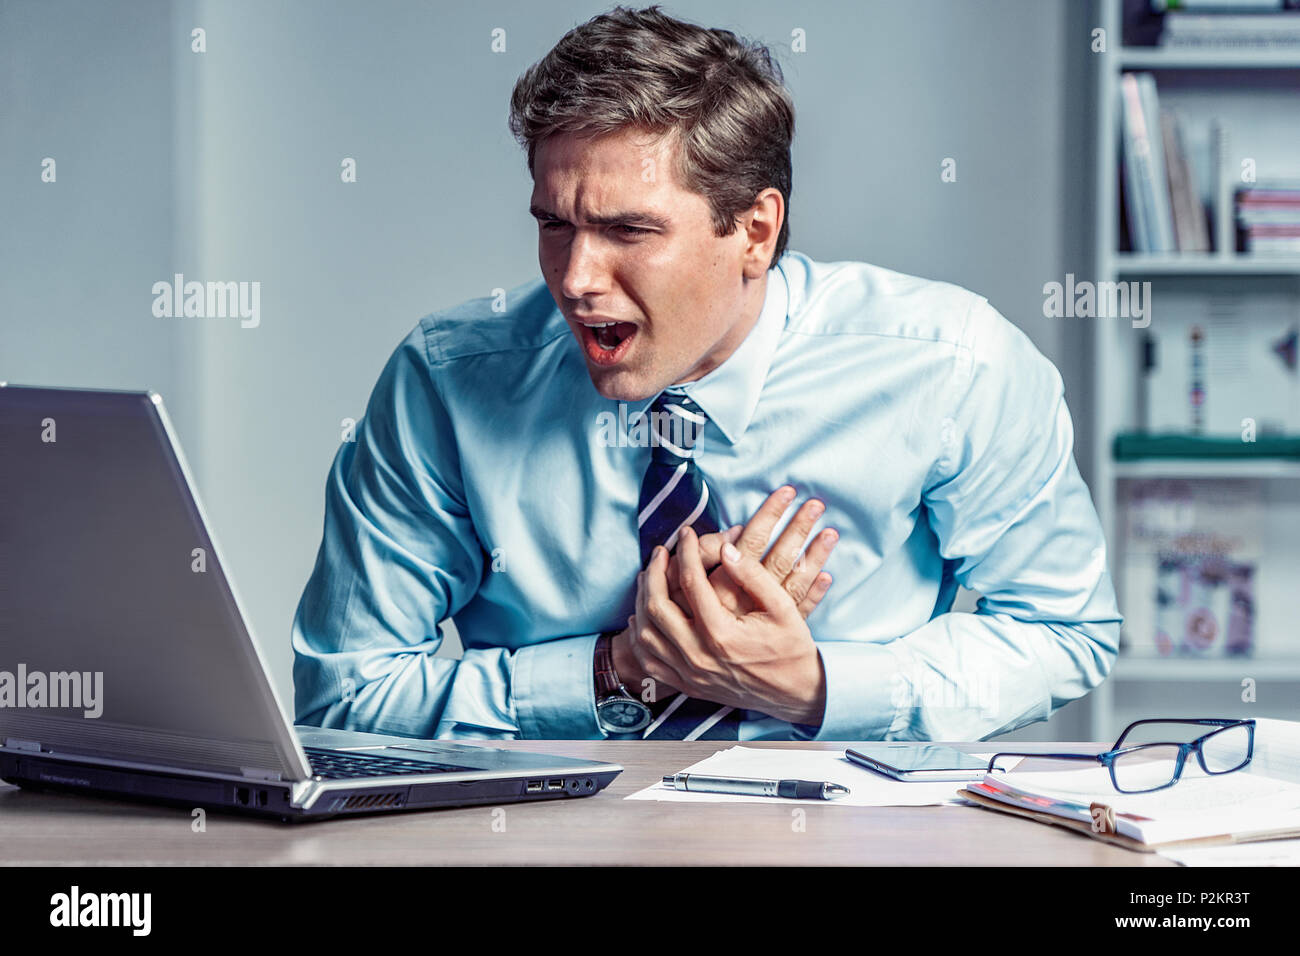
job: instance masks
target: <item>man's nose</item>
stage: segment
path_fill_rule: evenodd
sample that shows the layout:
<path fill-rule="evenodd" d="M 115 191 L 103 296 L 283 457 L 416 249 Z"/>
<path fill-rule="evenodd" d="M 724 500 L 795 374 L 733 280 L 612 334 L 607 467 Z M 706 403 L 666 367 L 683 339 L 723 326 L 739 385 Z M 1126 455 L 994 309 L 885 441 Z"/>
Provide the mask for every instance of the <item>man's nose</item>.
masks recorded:
<path fill-rule="evenodd" d="M 562 286 L 562 291 L 567 298 L 576 300 L 591 295 L 607 291 L 606 268 L 599 245 L 599 239 L 579 232 L 569 245 Z"/>

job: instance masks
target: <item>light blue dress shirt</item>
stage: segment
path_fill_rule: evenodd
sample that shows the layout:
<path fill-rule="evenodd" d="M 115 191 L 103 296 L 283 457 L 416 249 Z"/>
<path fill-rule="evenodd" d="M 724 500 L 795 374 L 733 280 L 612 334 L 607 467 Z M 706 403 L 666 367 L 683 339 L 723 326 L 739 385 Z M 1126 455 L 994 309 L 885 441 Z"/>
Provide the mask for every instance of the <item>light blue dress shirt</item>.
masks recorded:
<path fill-rule="evenodd" d="M 807 621 L 825 666 L 826 706 L 821 727 L 795 725 L 749 710 L 740 739 L 981 739 L 1043 718 L 1101 683 L 1116 658 L 1120 621 L 1099 520 L 1072 456 L 1073 430 L 1059 373 L 1022 332 L 971 291 L 857 262 L 822 263 L 791 250 L 770 273 L 760 318 L 740 347 L 715 370 L 684 388 L 710 418 L 697 443 L 698 461 L 726 525 L 746 522 L 770 492 L 786 482 L 827 504 L 820 525 L 838 528 L 840 539 L 826 566 L 835 583 Z M 328 475 L 323 543 L 293 622 L 296 716 L 300 723 L 421 737 L 590 739 L 602 737 L 596 721 L 592 658 L 598 633 L 622 628 L 633 609 L 639 560 L 636 517 L 641 480 L 651 454 L 635 421 L 654 399 L 622 406 L 595 391 L 576 341 L 541 278 L 507 292 L 504 312 L 483 297 L 426 317 L 401 342 L 381 373 L 353 440 L 342 443 Z M 445 619 L 454 619 L 465 651 L 460 659 L 435 656 Z M 973 614 L 950 611 L 958 582 L 982 595 Z"/>

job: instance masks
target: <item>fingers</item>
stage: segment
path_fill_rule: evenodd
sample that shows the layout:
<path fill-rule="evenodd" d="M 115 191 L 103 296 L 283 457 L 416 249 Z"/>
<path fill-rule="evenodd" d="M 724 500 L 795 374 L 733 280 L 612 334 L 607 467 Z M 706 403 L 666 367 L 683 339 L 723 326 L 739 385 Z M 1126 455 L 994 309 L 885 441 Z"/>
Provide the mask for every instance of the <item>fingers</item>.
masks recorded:
<path fill-rule="evenodd" d="M 806 620 L 827 593 L 832 582 L 832 575 L 824 572 L 817 577 L 812 586 L 798 604 L 799 613 Z"/>
<path fill-rule="evenodd" d="M 744 526 L 738 524 L 723 530 L 698 536 L 701 559 L 705 569 L 711 571 L 721 563 L 721 546 L 726 543 L 736 544 L 744 530 Z M 670 594 L 684 610 L 686 606 L 681 590 L 679 567 L 680 563 L 675 554 L 670 556 L 667 573 Z"/>
<path fill-rule="evenodd" d="M 638 590 L 638 637 L 644 636 L 646 646 L 664 664 L 673 671 L 673 675 L 664 675 L 664 679 L 689 674 L 690 669 L 688 662 L 673 639 L 682 640 L 684 629 L 687 635 L 691 632 L 691 625 L 685 614 L 668 594 L 666 571 L 668 560 L 666 550 L 661 546 L 655 548 L 643 573 L 643 580 Z M 660 678 L 652 672 L 651 677 Z"/>
<path fill-rule="evenodd" d="M 734 543 L 738 550 L 757 559 L 761 558 L 767 549 L 773 530 L 795 496 L 795 489 L 789 485 L 785 485 L 770 494 L 745 526 L 739 541 Z"/>
<path fill-rule="evenodd" d="M 812 497 L 801 506 L 763 559 L 763 563 L 779 581 L 783 582 L 799 562 L 799 556 L 812 529 L 825 510 L 824 502 Z"/>
<path fill-rule="evenodd" d="M 756 558 L 786 591 L 795 607 L 806 617 L 825 597 L 831 582 L 830 576 L 820 573 L 838 541 L 838 531 L 826 528 L 805 547 L 805 543 L 825 511 L 825 504 L 817 498 L 809 499 L 797 510 L 770 549 L 767 544 L 774 528 L 797 495 L 794 486 L 784 485 L 769 495 L 745 527 L 733 526 L 724 531 L 695 537 L 699 560 L 706 573 L 712 571 L 713 586 L 722 606 L 737 617 L 753 597 L 732 574 L 715 571 L 721 564 L 721 548 L 729 541 L 742 553 Z M 695 604 L 688 596 L 682 573 L 681 547 L 669 560 L 667 568 L 668 594 L 689 619 L 694 619 L 697 613 Z"/>
<path fill-rule="evenodd" d="M 727 543 L 736 544 L 744 531 L 744 526 L 738 524 L 722 530 L 697 536 L 702 562 L 706 570 L 714 570 L 721 562 L 721 547 Z M 670 557 L 668 572 L 670 588 L 680 589 L 679 561 L 675 554 Z"/>
<path fill-rule="evenodd" d="M 673 662 L 679 655 L 651 620 L 647 609 L 648 587 L 646 582 L 648 566 L 638 575 L 634 617 L 630 621 L 632 628 L 632 649 L 646 675 L 665 688 L 677 686 L 678 672 Z"/>
<path fill-rule="evenodd" d="M 796 607 L 791 597 L 766 568 L 755 558 L 738 550 L 724 548 L 722 566 L 737 584 L 752 598 L 758 609 L 779 618 L 794 612 Z"/>
<path fill-rule="evenodd" d="M 738 524 L 717 532 L 709 533 L 697 536 L 702 561 L 706 569 L 711 569 L 717 566 L 721 560 L 721 548 L 723 544 L 730 543 L 734 545 L 743 532 L 744 526 Z"/>
<path fill-rule="evenodd" d="M 677 550 L 680 563 L 680 574 L 682 589 L 695 620 L 701 623 L 704 631 L 715 638 L 725 633 L 728 626 L 734 623 L 735 617 L 722 606 L 701 562 L 697 537 L 689 527 L 681 530 Z M 735 551 L 734 546 L 726 545 L 723 549 L 724 555 L 728 547 Z"/>
<path fill-rule="evenodd" d="M 783 585 L 796 604 L 801 604 L 813 586 L 831 552 L 838 541 L 838 532 L 834 529 L 825 529 L 816 536 L 801 557 L 794 562 L 793 570 L 783 579 Z"/>

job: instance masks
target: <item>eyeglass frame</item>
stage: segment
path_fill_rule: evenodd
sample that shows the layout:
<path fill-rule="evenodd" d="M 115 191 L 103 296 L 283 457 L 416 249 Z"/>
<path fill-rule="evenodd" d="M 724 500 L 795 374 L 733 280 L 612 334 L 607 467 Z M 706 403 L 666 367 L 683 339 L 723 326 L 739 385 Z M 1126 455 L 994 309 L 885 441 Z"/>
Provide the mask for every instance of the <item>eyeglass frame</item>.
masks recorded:
<path fill-rule="evenodd" d="M 998 758 L 1006 756 L 1035 757 L 1045 759 L 1059 759 L 1096 761 L 1107 768 L 1113 785 L 1118 792 L 1133 794 L 1154 792 L 1174 786 L 1181 777 L 1188 756 L 1195 751 L 1200 766 L 1209 775 L 1219 775 L 1235 772 L 1248 765 L 1253 757 L 1255 718 L 1235 719 L 1148 718 L 1136 721 L 1127 726 L 1111 749 L 1098 754 L 1083 754 L 1004 752 L 994 754 L 990 759 L 987 774 L 999 769 L 995 765 Z M 1120 787 L 1116 779 L 1114 768 L 1115 759 L 1125 754 L 1156 746 L 1177 746 L 1179 750 L 1172 780 L 1160 786 L 1141 790 L 1127 790 Z M 1219 733 L 1239 726 L 1246 726 L 1248 734 L 1246 759 L 1231 770 L 1211 771 L 1206 764 L 1203 749 L 1203 742 Z M 1179 744 L 1172 741 L 1146 743 L 1123 747 L 1124 740 L 1138 726 L 1151 723 L 1188 724 L 1217 727 L 1218 728 L 1189 742 Z"/>

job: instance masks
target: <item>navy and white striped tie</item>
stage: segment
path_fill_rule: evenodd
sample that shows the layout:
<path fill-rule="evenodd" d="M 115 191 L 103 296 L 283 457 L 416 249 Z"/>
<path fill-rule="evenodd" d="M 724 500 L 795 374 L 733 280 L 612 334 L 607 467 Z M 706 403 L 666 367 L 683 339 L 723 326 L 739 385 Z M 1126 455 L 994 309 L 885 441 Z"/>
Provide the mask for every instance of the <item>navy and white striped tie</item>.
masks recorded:
<path fill-rule="evenodd" d="M 708 420 L 701 408 L 682 392 L 671 389 L 663 391 L 650 408 L 651 460 L 642 482 L 638 518 L 642 568 L 646 566 L 654 546 L 661 545 L 673 552 L 682 528 L 689 526 L 699 535 L 717 532 L 720 527 L 716 503 L 710 498 L 708 487 L 695 465 L 695 445 Z M 658 701 L 651 707 L 655 719 L 642 733 L 644 739 L 737 739 L 741 713 L 729 707 L 679 694 L 672 698 Z"/>

